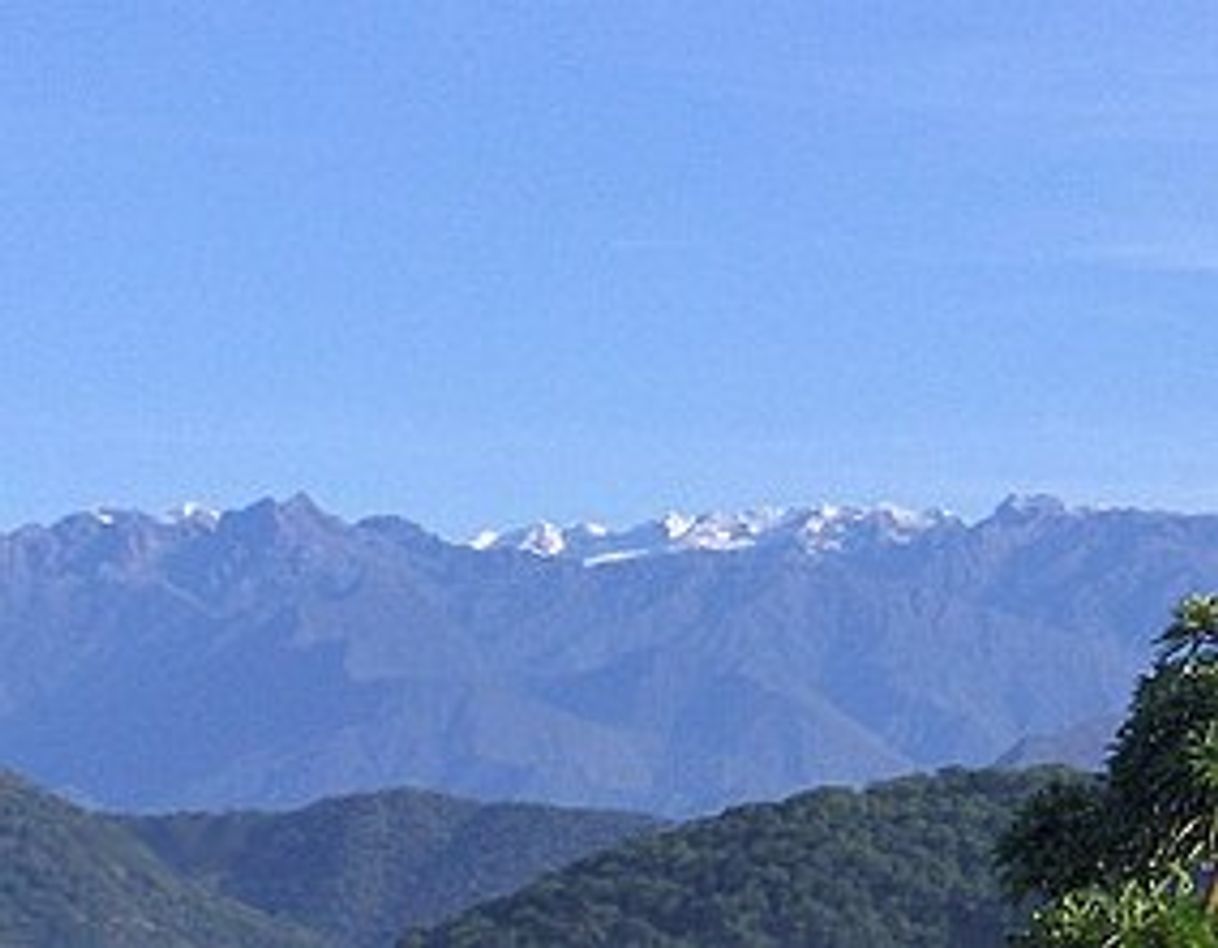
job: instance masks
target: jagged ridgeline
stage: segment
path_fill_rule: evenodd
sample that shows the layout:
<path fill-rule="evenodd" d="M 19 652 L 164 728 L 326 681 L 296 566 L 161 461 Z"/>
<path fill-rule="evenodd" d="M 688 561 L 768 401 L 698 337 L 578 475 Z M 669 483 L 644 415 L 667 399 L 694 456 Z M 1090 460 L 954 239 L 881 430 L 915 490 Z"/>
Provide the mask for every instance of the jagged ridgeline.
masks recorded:
<path fill-rule="evenodd" d="M 556 948 L 560 946 L 646 946 L 650 948 L 704 948 L 710 946 L 853 948 L 1000 948 L 1016 920 L 995 877 L 993 847 L 1021 802 L 1064 771 L 1041 769 L 1019 772 L 947 770 L 935 776 L 903 778 L 861 791 L 822 788 L 779 803 L 747 806 L 619 847 L 538 881 L 511 897 L 485 904 L 433 930 L 406 933 L 399 948 Z"/>
<path fill-rule="evenodd" d="M 1218 518 L 1127 510 L 1073 510 L 1046 498 L 1014 499 L 971 525 L 947 514 L 822 506 L 719 516 L 669 517 L 617 532 L 587 526 L 480 537 L 476 544 L 449 543 L 398 517 L 376 517 L 349 524 L 299 497 L 215 515 L 192 507 L 173 519 L 115 510 L 85 513 L 0 536 L 0 760 L 47 786 L 120 810 L 292 806 L 340 793 L 410 784 L 486 800 L 522 799 L 690 816 L 751 800 L 773 799 L 822 783 L 855 784 L 952 763 L 987 766 L 1028 734 L 1052 734 L 1124 708 L 1144 654 L 1144 630 L 1157 624 L 1166 604 L 1218 580 Z"/>

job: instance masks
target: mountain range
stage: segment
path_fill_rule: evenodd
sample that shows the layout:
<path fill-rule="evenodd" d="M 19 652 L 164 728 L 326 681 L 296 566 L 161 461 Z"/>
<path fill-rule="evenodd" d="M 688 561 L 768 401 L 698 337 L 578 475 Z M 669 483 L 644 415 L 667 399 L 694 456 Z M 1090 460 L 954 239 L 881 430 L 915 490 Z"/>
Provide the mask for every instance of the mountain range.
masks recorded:
<path fill-rule="evenodd" d="M 301 495 L 217 514 L 192 505 L 169 518 L 118 510 L 85 512 L 0 535 L 0 760 L 81 801 L 141 810 L 296 805 L 330 794 L 409 783 L 485 799 L 530 799 L 688 815 L 744 800 L 774 798 L 822 782 L 854 784 L 915 769 L 991 762 L 1028 735 L 1056 732 L 1120 710 L 1173 601 L 1186 592 L 1218 586 L 1218 517 L 1153 511 L 1071 508 L 1049 497 L 1013 497 L 975 523 L 938 511 L 820 506 L 697 516 L 674 514 L 626 530 L 541 524 L 451 543 L 396 515 L 345 522 Z"/>

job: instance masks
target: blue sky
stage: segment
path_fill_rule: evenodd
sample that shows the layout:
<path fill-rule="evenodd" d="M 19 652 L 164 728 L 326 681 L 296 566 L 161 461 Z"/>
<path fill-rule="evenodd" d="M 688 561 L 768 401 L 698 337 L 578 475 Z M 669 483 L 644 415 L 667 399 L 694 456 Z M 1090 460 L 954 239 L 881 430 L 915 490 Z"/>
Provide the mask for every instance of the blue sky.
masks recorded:
<path fill-rule="evenodd" d="M 102 503 L 157 509 L 189 497 L 228 507 L 302 488 L 345 515 L 397 510 L 449 535 L 538 518 L 631 521 L 663 511 L 826 500 L 944 505 L 976 516 L 1012 490 L 1049 490 L 1074 501 L 1218 510 L 1216 395 L 1218 333 L 1218 7 L 1211 2 L 716 2 L 710 0 L 334 3 L 10 2 L 0 8 L 0 432 L 7 457 L 0 486 L 0 527 Z"/>

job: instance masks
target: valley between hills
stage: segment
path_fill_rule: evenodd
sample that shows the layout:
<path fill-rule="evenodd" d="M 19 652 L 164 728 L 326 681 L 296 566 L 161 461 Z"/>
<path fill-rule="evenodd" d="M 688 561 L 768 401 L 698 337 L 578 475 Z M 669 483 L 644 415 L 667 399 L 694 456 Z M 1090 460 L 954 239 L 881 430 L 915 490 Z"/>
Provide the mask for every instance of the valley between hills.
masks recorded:
<path fill-rule="evenodd" d="M 795 945 L 852 946 L 1000 946 L 1020 916 L 1006 901 L 993 866 L 993 847 L 1021 804 L 1061 772 L 1049 770 L 973 772 L 959 769 L 878 784 L 862 792 L 839 788 L 815 790 L 775 804 L 750 805 L 679 827 L 636 814 L 520 804 L 483 804 L 423 791 L 392 791 L 328 799 L 298 810 L 122 816 L 82 810 L 10 774 L 0 779 L 0 941 L 14 948 L 345 948 L 463 946 L 577 946 Z"/>

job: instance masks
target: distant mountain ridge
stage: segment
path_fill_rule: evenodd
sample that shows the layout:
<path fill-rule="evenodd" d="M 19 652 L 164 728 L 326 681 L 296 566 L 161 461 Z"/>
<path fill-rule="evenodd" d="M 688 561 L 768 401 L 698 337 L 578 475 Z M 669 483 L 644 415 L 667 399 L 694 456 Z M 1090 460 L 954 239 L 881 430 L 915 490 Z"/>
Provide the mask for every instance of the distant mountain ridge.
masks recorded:
<path fill-rule="evenodd" d="M 486 799 L 530 799 L 688 815 L 746 799 L 772 798 L 821 782 L 858 782 L 948 763 L 988 764 L 1028 734 L 1051 733 L 1120 708 L 1171 603 L 1186 592 L 1218 586 L 1218 516 L 1071 508 L 1049 497 L 1010 498 L 984 519 L 971 524 L 945 513 L 821 506 L 744 514 L 663 519 L 624 531 L 533 529 L 471 544 L 449 542 L 400 517 L 382 515 L 347 524 L 302 495 L 217 514 L 192 506 L 168 518 L 107 509 L 0 535 L 0 758 L 76 797 L 126 809 L 290 805 L 342 792 L 408 783 Z"/>
<path fill-rule="evenodd" d="M 1066 765 L 1078 771 L 1095 773 L 1102 770 L 1123 718 L 1114 714 L 1086 719 L 1053 733 L 1033 734 L 1023 738 L 995 761 L 994 767 L 1006 769 L 1018 769 L 1050 764 Z"/>

